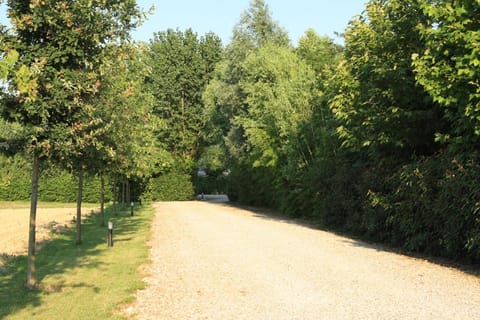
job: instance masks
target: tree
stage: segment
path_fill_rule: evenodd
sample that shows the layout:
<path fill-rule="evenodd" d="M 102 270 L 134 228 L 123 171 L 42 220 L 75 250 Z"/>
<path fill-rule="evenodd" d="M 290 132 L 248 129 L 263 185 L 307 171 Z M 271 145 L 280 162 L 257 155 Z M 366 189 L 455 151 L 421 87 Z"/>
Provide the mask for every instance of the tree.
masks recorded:
<path fill-rule="evenodd" d="M 226 48 L 223 59 L 217 66 L 214 73 L 214 77 L 205 90 L 203 98 L 205 102 L 205 113 L 208 120 L 206 139 L 207 143 L 224 147 L 225 140 L 233 147 L 237 142 L 241 143 L 243 132 L 232 121 L 235 117 L 244 113 L 246 108 L 245 101 L 246 95 L 240 84 L 244 76 L 243 64 L 248 55 L 267 44 L 271 44 L 282 47 L 290 47 L 290 41 L 287 34 L 272 18 L 267 5 L 264 0 L 253 0 L 248 10 L 243 13 L 238 24 L 234 26 L 232 41 Z M 231 147 L 230 151 L 235 152 Z"/>
<path fill-rule="evenodd" d="M 202 93 L 210 79 L 216 63 L 220 60 L 222 49 L 221 41 L 218 36 L 211 33 L 199 38 L 190 28 L 184 32 L 170 29 L 164 32 L 155 33 L 149 47 L 149 63 L 151 72 L 147 81 L 148 88 L 155 96 L 154 111 L 162 120 L 162 127 L 157 131 L 158 139 L 166 149 L 182 159 L 193 159 L 197 156 L 204 127 Z"/>
<path fill-rule="evenodd" d="M 367 3 L 366 11 L 350 23 L 345 33 L 345 61 L 337 72 L 345 78 L 331 106 L 332 110 L 340 123 L 338 130 L 345 146 L 351 147 L 355 150 L 364 150 L 374 157 L 380 156 L 409 157 L 413 154 L 426 155 L 435 151 L 434 134 L 442 125 L 440 111 L 423 89 L 416 82 L 412 66 L 411 54 L 425 50 L 425 44 L 417 27 L 419 23 L 423 23 L 427 20 L 416 0 L 403 1 L 397 0 L 372 0 Z"/>
<path fill-rule="evenodd" d="M 65 150 L 69 148 L 68 141 L 62 145 L 61 140 L 67 135 L 79 130 L 80 120 L 88 118 L 92 112 L 89 98 L 98 91 L 99 77 L 96 71 L 107 43 L 128 39 L 128 32 L 140 22 L 141 14 L 134 0 L 80 0 L 75 2 L 46 0 L 38 1 L 30 1 L 8 0 L 9 9 L 8 14 L 12 22 L 13 35 L 6 38 L 7 45 L 18 52 L 20 64 L 29 66 L 37 64 L 41 70 L 37 76 L 38 92 L 36 99 L 29 99 L 20 93 L 17 97 L 16 103 L 7 107 L 8 120 L 16 121 L 28 129 L 30 135 L 27 145 L 33 155 L 32 193 L 27 274 L 27 287 L 32 288 L 36 286 L 35 269 L 35 229 L 36 205 L 40 159 L 58 152 L 57 148 Z M 11 77 L 11 85 L 18 86 L 16 79 Z"/>
<path fill-rule="evenodd" d="M 418 81 L 434 100 L 444 107 L 446 117 L 451 124 L 451 129 L 438 134 L 437 138 L 441 141 L 452 142 L 456 147 L 471 148 L 477 148 L 480 135 L 480 54 L 478 48 L 480 44 L 480 6 L 478 1 L 463 0 L 459 1 L 446 1 L 442 0 L 428 1 L 420 1 L 422 11 L 427 18 L 421 25 L 421 33 L 426 41 L 426 47 L 413 54 L 416 77 Z"/>
<path fill-rule="evenodd" d="M 313 113 L 312 120 L 303 128 L 303 132 L 310 155 L 310 161 L 332 157 L 334 152 L 337 147 L 338 138 L 336 134 L 336 128 L 338 124 L 335 120 L 334 116 L 329 107 L 329 103 L 336 93 L 338 88 L 337 71 L 340 63 L 343 58 L 343 47 L 333 42 L 333 40 L 325 36 L 319 36 L 313 29 L 309 29 L 299 40 L 299 44 L 295 51 L 300 58 L 301 58 L 311 67 L 315 74 L 315 80 L 313 94 Z"/>
<path fill-rule="evenodd" d="M 160 118 L 154 113 L 154 96 L 145 84 L 147 80 L 153 76 L 149 61 L 149 48 L 142 45 L 138 47 L 132 46 L 123 48 L 119 48 L 119 52 L 110 64 L 105 65 L 106 71 L 109 75 L 105 94 L 99 103 L 103 105 L 109 105 L 108 109 L 103 108 L 103 118 L 108 119 L 109 127 L 105 135 L 106 140 L 105 145 L 109 148 L 108 156 L 102 164 L 103 172 L 112 174 L 115 180 L 123 183 L 123 199 L 129 202 L 133 200 L 129 193 L 131 181 L 146 184 L 149 178 L 154 175 L 170 161 L 169 157 L 158 141 L 156 135 Z"/>
<path fill-rule="evenodd" d="M 215 155 L 214 161 L 225 158 L 224 168 L 229 172 L 229 196 L 245 201 L 286 208 L 289 190 L 297 189 L 302 171 L 314 157 L 315 133 L 313 133 L 313 118 L 316 111 L 320 112 L 320 90 L 325 86 L 328 75 L 326 64 L 318 67 L 318 79 L 312 69 L 318 59 L 338 59 L 337 52 L 331 57 L 314 57 L 314 52 L 307 58 L 309 48 L 304 48 L 302 56 L 290 46 L 287 34 L 272 19 L 264 1 L 252 1 L 250 9 L 243 14 L 241 19 L 234 29 L 232 41 L 226 48 L 224 59 L 217 67 L 214 78 L 203 95 L 209 117 L 208 136 L 211 147 L 206 149 L 208 156 Z M 332 43 L 330 52 L 334 52 L 336 48 Z M 227 152 L 218 152 L 222 146 Z M 316 41 L 311 31 L 312 43 Z M 313 83 L 318 80 L 318 90 Z M 323 110 L 328 110 L 324 101 Z"/>
<path fill-rule="evenodd" d="M 239 43 L 252 47 L 261 47 L 269 43 L 273 43 L 279 46 L 289 46 L 290 42 L 287 32 L 276 22 L 272 18 L 268 6 L 264 0 L 252 0 L 249 7 L 242 15 L 238 24 L 234 27 L 233 34 L 232 44 Z"/>
<path fill-rule="evenodd" d="M 304 62 L 299 59 L 291 49 L 270 44 L 262 47 L 255 53 L 249 55 L 244 64 L 245 78 L 239 83 L 246 95 L 245 102 L 247 106 L 245 114 L 237 117 L 233 120 L 235 124 L 242 127 L 245 134 L 245 143 L 244 150 L 248 150 L 248 154 L 242 155 L 250 158 L 249 162 L 254 166 L 277 166 L 282 162 L 292 160 L 296 161 L 300 158 L 306 158 L 300 148 L 302 144 L 299 138 L 301 125 L 310 121 L 313 109 L 312 103 L 313 72 Z"/>
<path fill-rule="evenodd" d="M 307 64 L 299 58 L 291 48 L 283 47 L 278 47 L 272 44 L 267 44 L 248 56 L 243 65 L 245 75 L 239 85 L 245 94 L 245 112 L 235 117 L 232 121 L 237 128 L 243 132 L 242 139 L 233 141 L 237 144 L 227 144 L 229 151 L 239 166 L 238 169 L 248 171 L 251 182 L 243 184 L 242 188 L 247 188 L 249 200 L 261 204 L 267 204 L 284 209 L 287 203 L 283 201 L 286 190 L 292 190 L 297 181 L 298 173 L 304 169 L 311 157 L 308 144 L 303 134 L 304 127 L 311 123 L 314 110 L 313 100 L 314 74 Z"/>

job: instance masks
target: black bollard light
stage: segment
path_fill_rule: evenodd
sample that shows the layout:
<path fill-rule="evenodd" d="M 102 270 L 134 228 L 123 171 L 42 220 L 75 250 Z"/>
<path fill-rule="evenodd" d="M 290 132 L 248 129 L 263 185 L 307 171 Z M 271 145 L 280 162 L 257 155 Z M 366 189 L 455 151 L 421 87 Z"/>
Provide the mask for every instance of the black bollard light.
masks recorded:
<path fill-rule="evenodd" d="M 109 221 L 108 224 L 108 247 L 113 247 L 113 222 Z"/>
<path fill-rule="evenodd" d="M 134 216 L 134 202 L 132 201 L 130 205 L 131 209 L 131 216 Z"/>

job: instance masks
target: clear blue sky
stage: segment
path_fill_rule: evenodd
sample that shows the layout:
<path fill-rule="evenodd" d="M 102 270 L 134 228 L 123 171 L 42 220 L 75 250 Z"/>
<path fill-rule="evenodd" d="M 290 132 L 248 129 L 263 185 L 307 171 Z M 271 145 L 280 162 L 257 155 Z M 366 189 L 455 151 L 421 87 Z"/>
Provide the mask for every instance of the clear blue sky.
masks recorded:
<path fill-rule="evenodd" d="M 225 45 L 229 42 L 234 25 L 239 21 L 241 14 L 249 8 L 250 0 L 136 0 L 142 8 L 150 8 L 153 4 L 155 8 L 154 14 L 150 16 L 148 21 L 133 34 L 134 38 L 138 40 L 147 41 L 152 38 L 153 32 L 163 31 L 170 28 L 183 30 L 190 27 L 201 36 L 210 30 L 221 37 Z M 297 44 L 299 38 L 304 34 L 307 29 L 312 28 L 320 35 L 327 35 L 342 44 L 342 40 L 335 37 L 335 32 L 342 33 L 350 20 L 353 16 L 361 13 L 364 9 L 366 0 L 266 0 L 273 18 L 277 22 L 288 32 L 293 44 Z"/>
<path fill-rule="evenodd" d="M 241 14 L 249 8 L 250 0 L 137 0 L 138 4 L 145 9 L 149 9 L 152 5 L 156 6 L 154 12 L 143 25 L 133 33 L 134 40 L 149 41 L 152 37 L 153 33 L 165 30 L 169 28 L 184 30 L 190 27 L 201 36 L 210 31 L 220 36 L 224 44 L 228 44 L 234 25 L 239 21 Z M 353 16 L 361 13 L 364 9 L 366 0 L 266 0 L 273 18 L 282 27 L 288 32 L 293 44 L 297 44 L 299 38 L 304 34 L 307 29 L 312 28 L 319 34 L 328 36 L 343 44 L 343 40 L 335 37 L 335 32 L 342 33 L 350 20 Z M 6 24 L 5 10 L 6 4 L 1 4 L 0 9 L 0 23 Z"/>

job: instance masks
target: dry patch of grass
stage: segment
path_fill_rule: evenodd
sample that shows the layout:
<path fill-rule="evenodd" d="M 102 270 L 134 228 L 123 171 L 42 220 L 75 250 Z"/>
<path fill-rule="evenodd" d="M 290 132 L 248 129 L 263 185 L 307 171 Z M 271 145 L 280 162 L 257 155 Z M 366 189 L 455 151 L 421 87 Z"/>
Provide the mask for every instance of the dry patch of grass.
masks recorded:
<path fill-rule="evenodd" d="M 100 214 L 85 215 L 82 231 L 82 245 L 75 245 L 75 230 L 71 227 L 63 233 L 52 236 L 50 240 L 43 243 L 42 248 L 36 253 L 37 277 L 40 286 L 35 290 L 27 290 L 24 285 L 26 277 L 26 267 L 27 259 L 25 255 L 0 255 L 0 260 L 4 259 L 5 265 L 0 270 L 0 319 L 11 320 L 23 320 L 27 319 L 44 320 L 76 319 L 80 320 L 101 319 L 125 319 L 129 315 L 119 311 L 124 309 L 134 301 L 134 293 L 145 286 L 138 268 L 147 263 L 149 250 L 146 243 L 150 235 L 150 225 L 154 212 L 151 206 L 137 206 L 136 216 L 131 217 L 129 209 L 119 210 L 115 215 L 109 207 L 106 211 L 106 219 L 114 224 L 114 247 L 107 247 L 107 228 L 100 225 Z M 67 212 L 66 218 L 71 219 L 73 215 Z"/>
<path fill-rule="evenodd" d="M 29 213 L 29 203 L 19 202 L 0 202 L 0 237 L 2 240 L 0 243 L 0 255 L 16 255 L 27 253 L 28 237 Z M 51 233 L 61 233 L 70 225 L 76 212 L 75 204 L 55 204 L 41 203 L 37 211 L 37 230 L 36 239 L 38 244 L 48 239 Z M 94 207 L 83 207 L 82 215 L 90 213 Z"/>

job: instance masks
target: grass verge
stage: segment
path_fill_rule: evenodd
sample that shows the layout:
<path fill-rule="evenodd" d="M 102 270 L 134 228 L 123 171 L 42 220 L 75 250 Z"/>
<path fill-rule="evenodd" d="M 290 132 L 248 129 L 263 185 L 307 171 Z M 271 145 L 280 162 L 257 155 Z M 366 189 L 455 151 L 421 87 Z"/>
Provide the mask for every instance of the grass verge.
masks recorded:
<path fill-rule="evenodd" d="M 24 287 L 26 276 L 26 256 L 10 257 L 0 272 L 0 319 L 124 319 L 116 310 L 134 300 L 133 294 L 144 286 L 139 271 L 140 266 L 148 262 L 148 248 L 146 244 L 150 234 L 150 223 L 154 212 L 151 206 L 136 207 L 135 217 L 131 217 L 129 210 L 121 211 L 114 216 L 109 209 L 106 213 L 106 218 L 114 223 L 114 245 L 111 249 L 107 245 L 107 228 L 99 226 L 99 214 L 93 214 L 85 218 L 85 222 L 82 226 L 83 244 L 75 245 L 75 230 L 68 230 L 65 234 L 57 235 L 47 243 L 37 255 L 37 277 L 39 281 L 39 288 L 31 292 Z"/>

